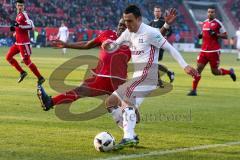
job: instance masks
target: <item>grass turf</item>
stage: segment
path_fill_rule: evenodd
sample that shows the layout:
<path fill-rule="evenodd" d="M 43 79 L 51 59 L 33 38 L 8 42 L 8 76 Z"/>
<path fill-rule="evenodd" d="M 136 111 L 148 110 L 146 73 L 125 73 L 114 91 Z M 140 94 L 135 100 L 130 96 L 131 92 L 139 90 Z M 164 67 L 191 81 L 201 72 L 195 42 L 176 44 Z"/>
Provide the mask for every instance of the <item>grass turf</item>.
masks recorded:
<path fill-rule="evenodd" d="M 146 98 L 141 107 L 142 118 L 142 122 L 137 125 L 136 131 L 139 135 L 140 139 L 140 145 L 136 148 L 127 148 L 118 152 L 100 153 L 95 151 L 93 144 L 93 139 L 96 134 L 103 131 L 109 131 L 119 141 L 122 135 L 122 131 L 115 125 L 111 117 L 106 114 L 98 118 L 87 121 L 77 121 L 73 122 L 63 121 L 57 118 L 54 111 L 46 112 L 42 111 L 36 95 L 36 79 L 26 66 L 22 65 L 30 74 L 21 84 L 17 84 L 18 74 L 6 61 L 4 56 L 9 48 L 0 48 L 0 156 L 0 160 L 40 160 L 44 159 L 53 160 L 72 160 L 106 158 L 124 155 L 139 154 L 162 150 L 203 145 L 240 141 L 239 134 L 240 136 L 240 109 L 239 104 L 240 88 L 239 81 L 233 83 L 229 76 L 219 77 L 213 76 L 210 72 L 209 66 L 204 69 L 198 92 L 199 96 L 195 97 L 191 97 L 185 96 L 191 87 L 191 77 L 187 76 L 179 66 L 166 52 L 163 63 L 176 73 L 176 78 L 173 84 L 173 90 L 167 94 L 153 97 Z M 98 51 L 96 49 L 84 51 L 68 50 L 68 54 L 63 56 L 59 50 L 46 48 L 42 49 L 33 49 L 32 61 L 36 64 L 48 81 L 51 74 L 57 67 L 71 58 L 81 55 L 90 55 L 97 56 Z M 171 160 L 169 159 L 219 160 L 223 160 L 227 159 L 236 160 L 240 159 L 240 146 L 232 146 L 230 147 L 213 148 L 199 151 L 189 151 L 178 153 L 169 154 L 162 156 L 149 156 L 142 158 L 149 160 L 154 159 Z M 72 104 L 71 111 L 75 113 L 80 113 L 88 111 L 94 108 L 102 101 L 94 98 L 84 98 Z M 68 84 L 77 86 L 83 78 L 85 72 L 86 66 L 78 68 L 69 75 L 65 81 Z M 240 68 L 239 63 L 235 59 L 235 55 L 229 54 L 222 54 L 221 67 L 229 68 L 234 67 L 238 75 Z M 189 63 L 195 66 L 196 53 L 184 53 L 183 55 Z M 51 89 L 47 80 L 44 85 L 49 94 L 54 95 L 58 93 Z M 167 76 L 162 78 L 168 82 Z"/>

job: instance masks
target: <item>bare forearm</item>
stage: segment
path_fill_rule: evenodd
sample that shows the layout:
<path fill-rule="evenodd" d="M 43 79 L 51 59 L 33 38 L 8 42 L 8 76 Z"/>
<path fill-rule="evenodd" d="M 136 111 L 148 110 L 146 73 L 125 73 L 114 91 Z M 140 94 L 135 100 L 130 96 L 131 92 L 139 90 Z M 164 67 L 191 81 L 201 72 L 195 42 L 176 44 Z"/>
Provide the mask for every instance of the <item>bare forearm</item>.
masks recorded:
<path fill-rule="evenodd" d="M 170 27 L 169 25 L 165 23 L 162 27 L 161 29 L 160 27 L 160 31 L 163 36 L 167 36 L 166 35 Z"/>
<path fill-rule="evenodd" d="M 218 34 L 218 36 L 217 34 L 218 38 L 224 39 L 228 39 L 228 35 L 226 34 Z"/>
<path fill-rule="evenodd" d="M 161 34 L 164 36 L 165 36 L 168 30 L 169 29 L 167 29 L 163 27 L 160 29 Z"/>
<path fill-rule="evenodd" d="M 86 42 L 78 42 L 74 43 L 66 43 L 64 47 L 66 48 L 77 49 L 90 49 L 90 47 L 86 45 L 88 43 Z"/>

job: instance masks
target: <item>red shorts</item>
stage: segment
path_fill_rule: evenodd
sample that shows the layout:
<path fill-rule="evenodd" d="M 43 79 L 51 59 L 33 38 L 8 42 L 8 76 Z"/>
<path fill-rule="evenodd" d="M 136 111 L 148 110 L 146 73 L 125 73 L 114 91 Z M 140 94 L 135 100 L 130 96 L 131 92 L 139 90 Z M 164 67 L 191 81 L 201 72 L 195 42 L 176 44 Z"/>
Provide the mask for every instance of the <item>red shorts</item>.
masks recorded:
<path fill-rule="evenodd" d="M 8 57 L 12 57 L 19 53 L 20 53 L 22 59 L 28 59 L 30 56 L 32 52 L 31 49 L 30 44 L 22 45 L 18 45 L 14 44 L 10 49 L 8 53 L 7 54 Z"/>
<path fill-rule="evenodd" d="M 117 78 L 100 77 L 98 76 L 94 76 L 90 78 L 85 80 L 83 84 L 83 86 L 84 86 L 91 89 L 91 96 L 97 96 L 102 94 L 103 93 L 108 94 L 112 94 L 116 89 L 117 91 L 118 87 L 124 83 L 125 83 L 125 80 L 115 79 Z"/>
<path fill-rule="evenodd" d="M 218 52 L 200 52 L 200 54 L 199 54 L 197 59 L 197 63 L 205 64 L 206 65 L 209 61 L 211 68 L 218 68 L 220 63 L 220 54 L 222 53 Z"/>

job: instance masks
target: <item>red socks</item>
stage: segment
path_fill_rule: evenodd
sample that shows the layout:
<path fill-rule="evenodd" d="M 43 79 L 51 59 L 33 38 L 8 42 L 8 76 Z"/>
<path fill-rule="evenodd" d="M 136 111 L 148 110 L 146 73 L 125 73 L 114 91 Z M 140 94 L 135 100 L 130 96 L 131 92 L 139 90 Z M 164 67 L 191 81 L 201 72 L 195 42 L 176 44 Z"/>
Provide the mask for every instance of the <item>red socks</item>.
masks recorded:
<path fill-rule="evenodd" d="M 231 73 L 230 70 L 225 70 L 227 69 L 220 68 L 221 74 L 222 75 L 229 75 Z"/>
<path fill-rule="evenodd" d="M 57 105 L 66 103 L 70 103 L 75 101 L 79 98 L 81 98 L 75 93 L 77 92 L 71 91 L 61 94 L 58 95 L 52 98 L 54 106 L 55 105 Z"/>
<path fill-rule="evenodd" d="M 35 64 L 33 63 L 32 63 L 28 66 L 30 69 L 34 74 L 37 78 L 41 78 L 42 77 L 37 68 Z"/>
<path fill-rule="evenodd" d="M 201 78 L 201 75 L 197 75 L 199 76 L 194 76 L 194 79 L 192 85 L 192 90 L 196 90 L 199 82 Z"/>

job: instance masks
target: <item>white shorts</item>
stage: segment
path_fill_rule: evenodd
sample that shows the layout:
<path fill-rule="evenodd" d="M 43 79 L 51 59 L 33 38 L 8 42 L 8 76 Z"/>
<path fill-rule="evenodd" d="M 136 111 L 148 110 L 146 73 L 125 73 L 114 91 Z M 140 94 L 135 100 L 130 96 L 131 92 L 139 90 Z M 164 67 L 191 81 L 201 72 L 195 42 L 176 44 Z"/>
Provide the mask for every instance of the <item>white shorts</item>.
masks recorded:
<path fill-rule="evenodd" d="M 237 44 L 236 48 L 239 50 L 240 50 L 240 44 Z"/>
<path fill-rule="evenodd" d="M 147 96 L 156 89 L 157 89 L 157 79 L 147 78 L 143 80 L 140 76 L 140 78 L 138 77 L 139 78 L 132 79 L 126 82 L 122 85 L 115 91 L 112 93 L 115 95 L 120 99 L 122 103 L 122 107 L 124 108 L 130 105 L 134 107 L 139 108 L 145 97 Z"/>
<path fill-rule="evenodd" d="M 60 38 L 61 41 L 66 42 L 67 42 L 67 38 Z"/>

